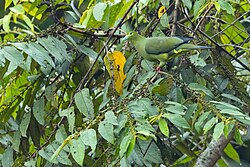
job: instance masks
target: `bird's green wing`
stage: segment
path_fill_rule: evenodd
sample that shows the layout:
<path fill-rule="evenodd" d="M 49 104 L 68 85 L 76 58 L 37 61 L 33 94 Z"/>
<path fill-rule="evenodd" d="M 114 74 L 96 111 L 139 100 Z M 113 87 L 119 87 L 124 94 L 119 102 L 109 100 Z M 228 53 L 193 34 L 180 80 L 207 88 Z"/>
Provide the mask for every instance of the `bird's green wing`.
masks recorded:
<path fill-rule="evenodd" d="M 192 40 L 192 38 L 188 38 L 170 37 L 154 37 L 150 38 L 146 38 L 145 47 L 145 51 L 149 54 L 158 54 L 167 53 L 171 52 L 179 47 L 184 44 Z"/>

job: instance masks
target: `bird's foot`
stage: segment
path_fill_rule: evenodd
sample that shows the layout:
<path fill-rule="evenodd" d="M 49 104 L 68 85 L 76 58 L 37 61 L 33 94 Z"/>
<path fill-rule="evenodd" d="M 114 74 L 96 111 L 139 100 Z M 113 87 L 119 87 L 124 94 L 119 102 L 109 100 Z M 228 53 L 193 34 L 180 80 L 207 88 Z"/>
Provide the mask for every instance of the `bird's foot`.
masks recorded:
<path fill-rule="evenodd" d="M 163 74 L 168 75 L 166 72 L 162 71 L 161 72 L 161 68 L 162 67 L 158 66 L 157 65 L 156 70 L 158 74 Z"/>
<path fill-rule="evenodd" d="M 161 71 L 161 67 L 159 66 L 157 66 L 156 69 L 157 72 Z"/>

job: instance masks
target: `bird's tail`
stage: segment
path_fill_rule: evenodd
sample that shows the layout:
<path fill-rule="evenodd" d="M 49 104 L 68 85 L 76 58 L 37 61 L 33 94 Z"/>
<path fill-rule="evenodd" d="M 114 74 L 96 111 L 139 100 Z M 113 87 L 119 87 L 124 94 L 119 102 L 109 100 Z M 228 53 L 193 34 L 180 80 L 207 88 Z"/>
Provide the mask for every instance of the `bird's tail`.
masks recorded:
<path fill-rule="evenodd" d="M 192 49 L 192 50 L 199 49 L 210 49 L 213 47 L 205 46 L 201 46 L 187 43 L 182 45 L 181 45 L 179 49 L 183 49 L 187 50 Z"/>

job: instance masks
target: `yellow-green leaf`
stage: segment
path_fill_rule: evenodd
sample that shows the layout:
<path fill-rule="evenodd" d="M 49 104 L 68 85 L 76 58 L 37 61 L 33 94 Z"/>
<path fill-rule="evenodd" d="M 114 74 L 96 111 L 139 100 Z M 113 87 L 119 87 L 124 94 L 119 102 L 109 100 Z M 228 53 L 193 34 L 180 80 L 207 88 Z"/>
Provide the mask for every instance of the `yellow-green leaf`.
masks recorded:
<path fill-rule="evenodd" d="M 240 158 L 237 152 L 230 143 L 229 143 L 224 150 L 225 154 L 229 157 L 235 161 L 240 164 Z"/>
<path fill-rule="evenodd" d="M 12 0 L 5 0 L 5 11 L 7 9 L 12 2 Z"/>
<path fill-rule="evenodd" d="M 29 19 L 30 18 L 23 14 L 20 14 L 18 17 L 24 21 L 29 27 L 32 31 L 34 31 L 34 27 L 31 20 Z"/>
<path fill-rule="evenodd" d="M 166 136 L 169 137 L 169 129 L 167 123 L 164 119 L 160 119 L 159 124 L 160 131 Z"/>
<path fill-rule="evenodd" d="M 4 31 L 9 32 L 10 30 L 10 20 L 12 16 L 12 12 L 8 13 L 10 14 L 4 16 L 3 19 L 3 27 Z"/>

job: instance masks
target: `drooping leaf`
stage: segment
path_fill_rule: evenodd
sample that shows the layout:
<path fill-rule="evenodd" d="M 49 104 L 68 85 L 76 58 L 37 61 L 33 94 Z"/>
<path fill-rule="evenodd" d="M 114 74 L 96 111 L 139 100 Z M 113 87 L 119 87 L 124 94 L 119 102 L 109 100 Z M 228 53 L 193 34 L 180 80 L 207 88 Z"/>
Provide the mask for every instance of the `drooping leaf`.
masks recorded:
<path fill-rule="evenodd" d="M 127 151 L 128 148 L 131 141 L 132 138 L 133 140 L 133 135 L 130 133 L 124 137 L 121 142 L 120 147 L 119 156 L 122 158 Z"/>
<path fill-rule="evenodd" d="M 217 118 L 215 117 L 211 118 L 213 119 L 208 120 L 206 124 L 205 124 L 203 128 L 204 132 L 205 135 L 213 126 L 214 126 L 217 121 Z"/>
<path fill-rule="evenodd" d="M 177 126 L 185 129 L 189 129 L 190 127 L 190 126 L 186 120 L 185 119 L 185 118 L 178 114 L 164 114 L 162 115 L 166 118 L 172 123 Z"/>
<path fill-rule="evenodd" d="M 117 92 L 121 95 L 122 93 L 123 87 L 123 83 L 126 77 L 126 75 L 124 73 L 124 65 L 126 61 L 125 57 L 124 56 L 121 52 L 117 51 L 113 51 L 115 52 L 109 53 L 104 57 L 104 62 L 107 70 L 110 76 L 110 77 L 114 79 L 115 88 Z"/>
<path fill-rule="evenodd" d="M 224 150 L 224 152 L 225 154 L 236 162 L 240 164 L 240 158 L 237 152 L 234 148 L 229 142 L 228 144 Z"/>
<path fill-rule="evenodd" d="M 93 13 L 94 18 L 98 21 L 102 21 L 104 14 L 104 12 L 107 6 L 107 4 L 103 2 L 100 2 L 98 3 L 94 6 Z"/>
<path fill-rule="evenodd" d="M 114 144 L 114 133 L 113 129 L 114 129 L 112 124 L 107 123 L 105 122 L 101 122 L 98 127 L 98 131 L 104 139 L 111 143 L 112 144 Z"/>
<path fill-rule="evenodd" d="M 213 135 L 213 139 L 217 141 L 219 138 L 219 136 L 220 138 L 223 133 L 224 126 L 224 122 L 219 122 L 219 123 L 215 125 Z"/>
<path fill-rule="evenodd" d="M 232 14 L 233 16 L 234 12 L 234 8 L 232 7 L 228 1 L 223 0 L 219 0 L 218 2 L 220 5 L 221 9 L 225 10 L 228 14 Z"/>
<path fill-rule="evenodd" d="M 242 136 L 238 128 L 236 130 L 235 128 L 234 137 L 235 141 L 240 145 L 244 144 L 243 143 Z"/>
<path fill-rule="evenodd" d="M 69 126 L 69 130 L 72 134 L 73 132 L 73 131 L 75 123 L 75 118 L 74 107 L 70 107 L 70 108 L 60 111 L 59 110 L 59 115 L 62 117 L 67 117 L 68 122 Z"/>
<path fill-rule="evenodd" d="M 77 163 L 81 166 L 83 165 L 83 162 L 85 154 L 85 146 L 83 142 L 83 141 L 78 138 L 79 139 L 75 139 L 71 140 L 70 151 L 72 156 Z"/>
<path fill-rule="evenodd" d="M 153 87 L 152 92 L 154 94 L 158 94 L 162 96 L 166 96 L 171 91 L 173 84 L 173 79 L 171 78 L 161 78 L 159 83 L 157 83 L 157 86 Z"/>
<path fill-rule="evenodd" d="M 45 103 L 44 98 L 42 98 L 34 102 L 33 109 L 33 114 L 35 118 L 39 124 L 44 125 L 45 123 L 45 114 L 44 107 Z"/>
<path fill-rule="evenodd" d="M 9 32 L 10 30 L 10 20 L 12 16 L 12 15 L 11 11 L 9 14 L 4 16 L 2 20 L 3 27 L 4 31 Z"/>
<path fill-rule="evenodd" d="M 84 114 L 87 118 L 92 119 L 94 116 L 94 106 L 92 100 L 92 99 L 89 93 L 89 89 L 85 88 L 83 89 L 75 95 L 75 101 L 76 105 L 80 112 Z"/>
<path fill-rule="evenodd" d="M 169 137 L 169 129 L 167 123 L 164 119 L 160 119 L 159 122 L 159 128 L 162 133 L 167 137 Z"/>
<path fill-rule="evenodd" d="M 165 109 L 170 112 L 173 113 L 183 115 L 185 114 L 184 110 L 187 109 L 186 107 L 179 103 L 171 101 L 167 101 L 164 103 L 168 105 Z"/>
<path fill-rule="evenodd" d="M 193 8 L 194 8 L 194 17 L 195 19 L 199 16 L 199 12 L 200 13 L 204 10 L 203 5 L 205 4 L 205 0 L 197 0 L 199 1 L 195 1 Z"/>
<path fill-rule="evenodd" d="M 113 125 L 118 125 L 117 118 L 114 113 L 113 111 L 108 111 L 105 113 L 105 117 L 104 121 Z"/>
<path fill-rule="evenodd" d="M 19 128 L 20 126 L 20 131 L 22 136 L 25 137 L 26 137 L 26 133 L 29 125 L 31 116 L 31 112 L 25 112 L 23 116 L 23 118 L 21 122 Z"/>
<path fill-rule="evenodd" d="M 12 65 L 17 66 L 18 66 L 24 61 L 24 57 L 21 52 L 20 52 L 15 48 L 11 46 L 6 46 L 2 49 L 0 49 L 0 54 L 4 55 L 2 56 L 4 57 L 12 63 Z"/>
<path fill-rule="evenodd" d="M 184 0 L 182 1 L 186 7 L 187 7 L 190 11 L 192 7 L 192 3 L 191 0 Z"/>
<path fill-rule="evenodd" d="M 13 164 L 14 163 L 13 158 L 13 149 L 10 147 L 8 147 L 4 152 L 2 155 L 2 166 L 5 167 L 11 167 Z"/>
<path fill-rule="evenodd" d="M 207 88 L 206 87 L 201 85 L 197 83 L 191 83 L 187 86 L 192 90 L 200 91 L 204 93 L 212 98 L 214 98 L 214 96 L 212 92 Z"/>
<path fill-rule="evenodd" d="M 40 45 L 36 43 L 30 42 L 32 43 L 26 44 L 28 43 L 12 43 L 12 45 L 23 51 L 29 55 L 31 57 L 39 64 L 43 67 L 47 67 L 47 62 L 53 67 L 55 67 L 55 65 L 51 57 L 50 57 L 48 52 Z"/>
<path fill-rule="evenodd" d="M 14 134 L 12 144 L 13 142 L 12 147 L 16 152 L 19 152 L 19 148 L 21 140 L 21 135 L 20 131 L 16 131 Z"/>
<path fill-rule="evenodd" d="M 48 36 L 48 38 L 39 38 L 37 39 L 39 43 L 40 44 L 57 60 L 61 63 L 66 60 L 68 60 L 70 63 L 72 60 L 72 59 L 68 54 L 66 48 L 67 50 L 67 45 L 61 40 L 59 40 L 56 38 L 52 36 Z"/>
<path fill-rule="evenodd" d="M 86 129 L 85 131 L 81 131 L 80 133 L 80 137 L 84 144 L 91 147 L 93 153 L 95 151 L 97 143 L 97 139 L 96 132 L 94 129 Z"/>

